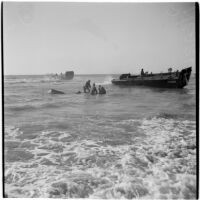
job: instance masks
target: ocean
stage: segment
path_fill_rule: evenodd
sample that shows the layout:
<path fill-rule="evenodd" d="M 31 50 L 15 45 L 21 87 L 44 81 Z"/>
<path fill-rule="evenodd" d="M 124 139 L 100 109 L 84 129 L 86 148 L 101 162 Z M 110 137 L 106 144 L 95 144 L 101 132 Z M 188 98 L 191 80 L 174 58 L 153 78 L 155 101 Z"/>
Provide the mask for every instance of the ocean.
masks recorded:
<path fill-rule="evenodd" d="M 4 107 L 5 111 L 4 118 L 5 122 L 4 143 L 4 151 L 5 161 L 4 166 L 5 192 L 8 197 L 60 198 L 134 199 L 138 198 L 145 199 L 196 199 L 196 102 L 195 98 L 196 92 L 195 77 L 192 73 L 189 85 L 182 89 L 166 89 L 142 87 L 121 87 L 110 84 L 112 79 L 118 75 L 75 75 L 74 80 L 64 81 L 56 80 L 46 75 L 24 76 L 4 76 Z M 105 87 L 107 94 L 103 95 L 76 94 L 77 91 L 81 91 L 84 84 L 88 79 Z M 47 94 L 50 88 L 62 91 L 66 94 L 57 95 Z"/>

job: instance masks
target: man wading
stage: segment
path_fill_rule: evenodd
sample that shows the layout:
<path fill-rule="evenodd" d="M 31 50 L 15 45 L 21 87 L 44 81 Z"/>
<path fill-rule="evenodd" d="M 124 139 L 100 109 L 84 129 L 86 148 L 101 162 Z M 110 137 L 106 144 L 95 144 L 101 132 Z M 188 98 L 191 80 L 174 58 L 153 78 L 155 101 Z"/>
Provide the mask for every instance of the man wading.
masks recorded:
<path fill-rule="evenodd" d="M 94 82 L 93 85 L 93 86 L 91 90 L 91 95 L 94 95 L 98 93 Z"/>
<path fill-rule="evenodd" d="M 106 91 L 104 87 L 100 85 L 99 86 L 98 91 L 99 89 L 99 94 L 106 94 Z"/>
<path fill-rule="evenodd" d="M 90 87 L 91 89 L 90 80 L 88 80 L 83 88 L 85 94 L 86 93 L 90 93 Z"/>

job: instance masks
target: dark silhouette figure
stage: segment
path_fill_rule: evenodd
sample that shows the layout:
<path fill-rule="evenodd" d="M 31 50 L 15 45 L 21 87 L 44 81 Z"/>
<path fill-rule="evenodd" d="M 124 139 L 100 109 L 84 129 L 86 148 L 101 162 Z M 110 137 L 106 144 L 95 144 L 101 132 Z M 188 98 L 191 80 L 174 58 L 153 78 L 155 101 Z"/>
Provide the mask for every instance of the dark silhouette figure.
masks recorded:
<path fill-rule="evenodd" d="M 91 89 L 90 81 L 89 79 L 83 87 L 84 93 L 90 93 L 90 87 Z"/>
<path fill-rule="evenodd" d="M 104 87 L 100 85 L 99 86 L 98 91 L 99 89 L 99 94 L 106 94 L 106 91 Z"/>
<path fill-rule="evenodd" d="M 144 70 L 142 68 L 141 70 L 141 76 L 145 75 L 144 74 Z"/>
<path fill-rule="evenodd" d="M 94 95 L 98 93 L 94 82 L 93 85 L 93 86 L 91 90 L 91 95 Z"/>

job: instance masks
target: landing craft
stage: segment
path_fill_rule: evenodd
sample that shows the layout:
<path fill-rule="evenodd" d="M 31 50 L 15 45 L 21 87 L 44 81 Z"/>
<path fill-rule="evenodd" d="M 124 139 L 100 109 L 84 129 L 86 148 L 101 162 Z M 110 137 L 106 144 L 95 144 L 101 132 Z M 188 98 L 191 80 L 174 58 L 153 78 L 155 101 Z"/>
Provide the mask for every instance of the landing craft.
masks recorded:
<path fill-rule="evenodd" d="M 64 80 L 69 80 L 73 79 L 74 75 L 74 71 L 66 71 L 64 74 L 62 73 L 58 75 L 58 74 L 53 75 L 52 77 L 57 79 Z"/>
<path fill-rule="evenodd" d="M 186 86 L 189 82 L 190 77 L 192 69 L 192 67 L 188 67 L 180 71 L 172 72 L 172 70 L 173 69 L 169 68 L 168 73 L 162 73 L 150 74 L 146 73 L 139 75 L 124 74 L 120 75 L 119 79 L 113 79 L 112 82 L 113 84 L 120 85 L 140 85 L 153 87 L 166 88 L 182 88 Z"/>

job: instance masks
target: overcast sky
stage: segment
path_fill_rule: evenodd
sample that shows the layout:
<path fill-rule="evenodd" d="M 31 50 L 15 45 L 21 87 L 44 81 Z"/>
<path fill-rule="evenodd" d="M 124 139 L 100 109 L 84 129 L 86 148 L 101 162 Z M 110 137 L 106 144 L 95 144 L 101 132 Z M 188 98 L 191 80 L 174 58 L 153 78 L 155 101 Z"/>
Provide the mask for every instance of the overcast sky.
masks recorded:
<path fill-rule="evenodd" d="M 58 3 L 36 2 L 32 3 L 18 2 L 4 2 L 4 53 L 5 57 L 4 70 L 5 74 L 34 74 L 57 73 L 64 72 L 68 70 L 74 70 L 75 74 L 103 74 L 126 73 L 139 73 L 141 68 L 151 72 L 165 72 L 170 66 L 175 70 L 190 66 L 195 70 L 195 3 L 76 3 L 62 2 Z"/>

